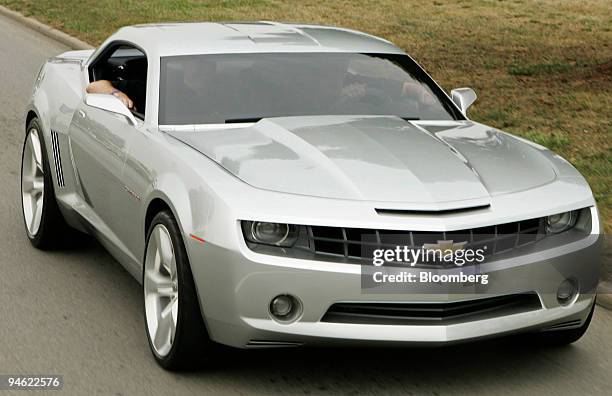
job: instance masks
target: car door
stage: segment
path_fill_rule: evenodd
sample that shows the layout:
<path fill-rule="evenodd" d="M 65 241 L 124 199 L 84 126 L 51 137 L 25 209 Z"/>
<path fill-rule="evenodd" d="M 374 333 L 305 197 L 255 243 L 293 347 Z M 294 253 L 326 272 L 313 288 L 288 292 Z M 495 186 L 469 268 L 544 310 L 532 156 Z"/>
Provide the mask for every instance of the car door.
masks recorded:
<path fill-rule="evenodd" d="M 117 212 L 126 193 L 126 187 L 122 179 L 122 175 L 130 142 L 138 132 L 138 126 L 131 125 L 124 116 L 90 106 L 83 102 L 77 109 L 69 130 L 69 134 L 76 173 L 80 187 L 81 198 L 88 205 L 104 224 L 100 224 L 103 232 L 106 226 L 113 234 L 117 234 L 119 226 L 117 216 Z"/>
<path fill-rule="evenodd" d="M 140 113 L 134 113 L 135 117 L 130 117 L 99 107 L 90 105 L 86 95 L 74 114 L 69 130 L 72 157 L 79 186 L 77 193 L 93 215 L 89 222 L 96 222 L 93 227 L 132 261 L 140 261 L 137 254 L 126 243 L 126 224 L 134 224 L 138 222 L 139 211 L 133 204 L 139 201 L 138 196 L 129 188 L 124 179 L 124 171 L 131 142 L 140 134 L 145 133 L 145 126 Z M 94 60 L 91 65 L 90 80 L 121 78 L 112 74 L 115 69 L 126 75 L 125 66 L 140 56 L 144 57 L 144 53 L 121 42 L 115 49 L 111 43 L 109 51 L 101 51 L 101 60 Z M 139 78 L 146 83 L 146 58 L 145 63 L 139 62 L 139 68 L 144 67 Z M 120 101 L 109 95 L 107 99 Z M 128 60 L 121 62 L 121 57 Z M 144 105 L 139 110 L 144 111 Z"/>

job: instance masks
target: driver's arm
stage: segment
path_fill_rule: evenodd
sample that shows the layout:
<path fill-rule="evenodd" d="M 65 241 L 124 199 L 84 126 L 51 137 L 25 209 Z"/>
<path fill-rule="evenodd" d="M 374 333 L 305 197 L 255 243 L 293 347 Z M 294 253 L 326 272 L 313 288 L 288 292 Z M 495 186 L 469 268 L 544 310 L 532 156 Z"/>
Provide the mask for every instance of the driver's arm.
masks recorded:
<path fill-rule="evenodd" d="M 91 83 L 86 87 L 86 92 L 89 93 L 110 94 L 113 95 L 122 101 L 124 105 L 130 109 L 133 109 L 134 107 L 133 101 L 124 93 L 120 90 L 115 87 L 110 81 L 106 80 L 99 80 Z"/>

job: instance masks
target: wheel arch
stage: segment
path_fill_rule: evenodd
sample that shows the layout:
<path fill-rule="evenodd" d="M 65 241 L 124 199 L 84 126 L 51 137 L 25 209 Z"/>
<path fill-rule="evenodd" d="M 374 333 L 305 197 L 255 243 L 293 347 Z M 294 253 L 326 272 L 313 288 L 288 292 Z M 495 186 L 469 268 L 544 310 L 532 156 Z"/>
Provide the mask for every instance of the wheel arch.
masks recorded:
<path fill-rule="evenodd" d="M 150 201 L 148 205 L 145 213 L 144 224 L 144 234 L 146 238 L 149 228 L 152 222 L 154 217 L 159 213 L 165 210 L 167 210 L 171 212 L 176 219 L 174 212 L 170 206 L 163 198 L 159 197 L 155 197 Z"/>
<path fill-rule="evenodd" d="M 25 131 L 27 134 L 27 128 L 32 119 L 37 118 L 39 118 L 40 119 L 37 114 L 33 109 L 31 109 L 27 111 L 27 113 L 25 123 Z"/>
<path fill-rule="evenodd" d="M 168 210 L 177 222 L 182 233 L 185 234 L 187 227 L 190 227 L 191 222 L 188 214 L 191 212 L 187 192 L 182 193 L 179 187 L 173 182 L 168 188 L 159 188 L 154 190 L 149 194 L 143 207 L 142 222 L 142 233 L 144 241 L 144 245 L 146 245 L 146 239 L 150 224 L 157 213 L 164 210 Z"/>
<path fill-rule="evenodd" d="M 38 119 L 39 124 L 41 131 L 46 137 L 51 128 L 47 103 L 45 95 L 37 95 L 36 101 L 32 102 L 26 109 L 25 113 L 24 124 L 22 124 L 24 128 L 24 133 L 27 134 L 28 130 L 28 125 L 34 118 Z"/>

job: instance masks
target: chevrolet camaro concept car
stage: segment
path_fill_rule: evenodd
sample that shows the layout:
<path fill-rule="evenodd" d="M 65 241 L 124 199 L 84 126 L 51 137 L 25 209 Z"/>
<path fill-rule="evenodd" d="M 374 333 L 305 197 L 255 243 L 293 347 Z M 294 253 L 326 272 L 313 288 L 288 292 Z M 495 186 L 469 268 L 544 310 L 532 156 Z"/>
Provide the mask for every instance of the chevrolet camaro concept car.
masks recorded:
<path fill-rule="evenodd" d="M 592 316 L 599 268 L 600 222 L 592 192 L 582 176 L 568 162 L 540 145 L 470 120 L 465 112 L 477 95 L 466 87 L 445 93 L 417 63 L 391 42 L 356 31 L 322 26 L 255 22 L 251 23 L 200 23 L 140 25 L 122 28 L 94 51 L 70 51 L 46 61 L 38 75 L 26 114 L 21 180 L 23 212 L 27 235 L 36 248 L 54 248 L 75 230 L 92 235 L 142 284 L 147 338 L 156 361 L 167 369 L 179 369 L 211 354 L 215 344 L 252 348 L 325 344 L 435 345 L 514 333 L 528 333 L 542 342 L 571 343 L 584 334 Z M 406 248 L 430 252 L 442 249 L 456 254 L 473 248 L 480 262 L 392 259 Z M 134 101 L 131 111 L 114 94 L 86 93 L 89 83 L 106 79 Z"/>

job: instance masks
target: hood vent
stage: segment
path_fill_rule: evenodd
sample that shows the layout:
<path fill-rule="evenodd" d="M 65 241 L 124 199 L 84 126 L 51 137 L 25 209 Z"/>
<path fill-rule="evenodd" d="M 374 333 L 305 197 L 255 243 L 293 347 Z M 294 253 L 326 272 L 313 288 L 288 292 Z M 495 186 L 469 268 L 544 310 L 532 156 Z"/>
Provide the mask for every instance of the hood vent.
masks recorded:
<path fill-rule="evenodd" d="M 374 208 L 378 215 L 392 215 L 396 216 L 400 215 L 441 215 L 461 213 L 487 209 L 490 207 L 490 204 L 484 204 L 486 205 L 481 205 L 463 208 L 446 209 L 438 210 L 414 210 L 392 209 L 384 209 Z"/>

